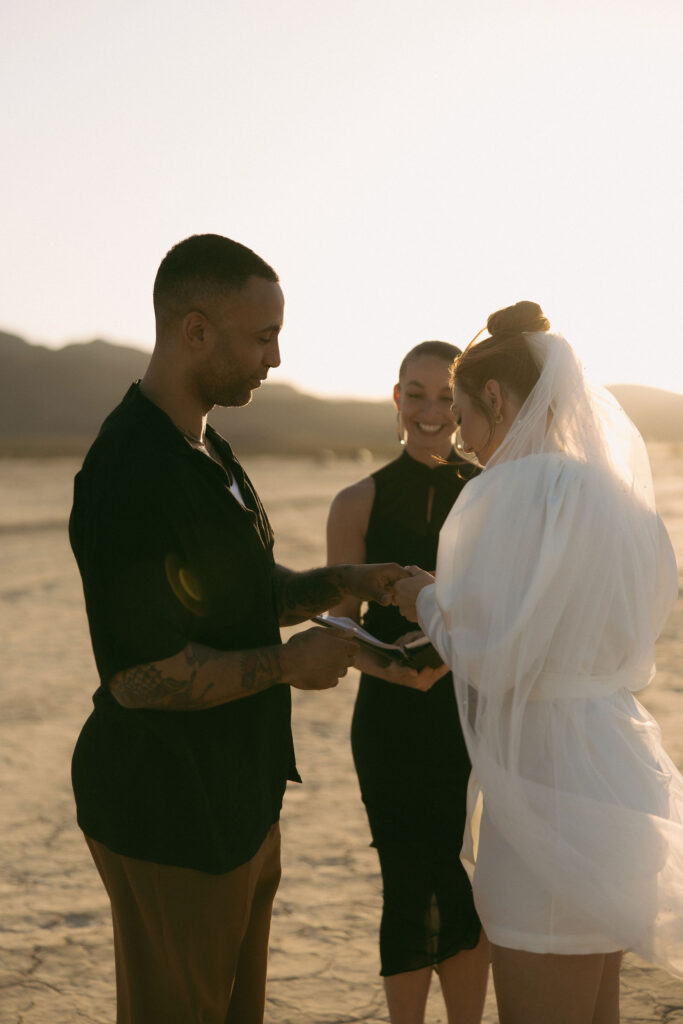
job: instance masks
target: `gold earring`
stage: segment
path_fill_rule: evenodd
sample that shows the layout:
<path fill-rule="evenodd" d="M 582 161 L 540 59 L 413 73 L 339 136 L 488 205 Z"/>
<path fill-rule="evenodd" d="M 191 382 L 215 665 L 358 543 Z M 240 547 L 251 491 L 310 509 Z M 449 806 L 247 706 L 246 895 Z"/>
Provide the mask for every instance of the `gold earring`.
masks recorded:
<path fill-rule="evenodd" d="M 402 447 L 406 447 L 406 434 L 405 429 L 402 422 L 400 411 L 397 411 L 397 434 L 399 442 Z"/>

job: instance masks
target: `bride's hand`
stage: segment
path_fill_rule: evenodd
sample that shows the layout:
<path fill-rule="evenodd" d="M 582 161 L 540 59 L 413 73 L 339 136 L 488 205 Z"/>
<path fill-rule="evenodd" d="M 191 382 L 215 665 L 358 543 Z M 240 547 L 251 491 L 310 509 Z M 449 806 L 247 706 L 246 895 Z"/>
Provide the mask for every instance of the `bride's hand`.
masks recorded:
<path fill-rule="evenodd" d="M 406 570 L 411 575 L 395 582 L 393 586 L 393 592 L 392 603 L 398 606 L 401 613 L 407 620 L 418 622 L 415 606 L 418 595 L 424 587 L 434 582 L 434 576 L 416 566 L 407 566 Z"/>

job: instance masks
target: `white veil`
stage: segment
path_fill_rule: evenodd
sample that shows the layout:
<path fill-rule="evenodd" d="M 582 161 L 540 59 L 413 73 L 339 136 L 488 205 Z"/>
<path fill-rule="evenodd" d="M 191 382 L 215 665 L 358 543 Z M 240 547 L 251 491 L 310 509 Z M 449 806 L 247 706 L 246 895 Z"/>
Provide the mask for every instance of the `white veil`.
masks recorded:
<path fill-rule="evenodd" d="M 635 492 L 642 489 L 641 497 L 654 507 L 654 495 L 648 457 L 642 438 L 617 401 L 606 389 L 590 385 L 586 380 L 580 363 L 573 350 L 560 334 L 538 332 L 525 334 L 527 344 L 540 372 L 540 377 L 499 449 L 494 454 L 489 463 L 488 468 L 532 454 L 562 452 L 579 461 L 590 463 L 618 479 Z"/>
<path fill-rule="evenodd" d="M 649 462 L 642 438 L 611 394 L 587 384 L 575 354 L 560 334 L 530 333 L 525 335 L 541 376 L 484 472 L 464 488 L 441 532 L 435 586 L 423 589 L 417 604 L 420 621 L 452 669 L 463 729 L 473 765 L 469 804 L 469 834 L 462 857 L 474 878 L 476 904 L 494 943 L 539 952 L 583 953 L 633 948 L 683 975 L 683 782 L 661 747 L 657 725 L 629 692 L 643 688 L 654 674 L 654 643 L 677 593 L 677 570 L 669 539 L 656 513 Z"/>

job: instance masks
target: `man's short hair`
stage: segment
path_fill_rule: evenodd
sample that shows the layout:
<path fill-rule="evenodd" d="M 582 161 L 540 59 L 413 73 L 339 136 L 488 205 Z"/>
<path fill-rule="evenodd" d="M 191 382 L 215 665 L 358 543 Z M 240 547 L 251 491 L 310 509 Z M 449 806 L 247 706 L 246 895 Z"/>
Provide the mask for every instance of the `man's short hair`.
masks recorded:
<path fill-rule="evenodd" d="M 278 275 L 265 261 L 249 248 L 235 241 L 216 234 L 192 235 L 170 249 L 160 264 L 154 283 L 153 296 L 155 314 L 157 322 L 178 319 L 194 309 L 202 309 L 202 301 L 219 293 L 242 288 L 253 275 L 275 283 L 279 281 Z"/>

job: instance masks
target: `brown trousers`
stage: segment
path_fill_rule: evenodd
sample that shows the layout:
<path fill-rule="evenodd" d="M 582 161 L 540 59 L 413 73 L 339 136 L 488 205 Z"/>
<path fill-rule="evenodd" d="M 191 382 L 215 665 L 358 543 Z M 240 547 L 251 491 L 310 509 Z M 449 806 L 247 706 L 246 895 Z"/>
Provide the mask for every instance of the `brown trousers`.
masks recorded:
<path fill-rule="evenodd" d="M 117 1024 L 263 1024 L 268 945 L 272 905 L 280 878 L 280 830 L 276 822 L 252 860 L 222 876 L 119 856 L 89 837 L 85 837 L 112 903 L 117 991 Z"/>

